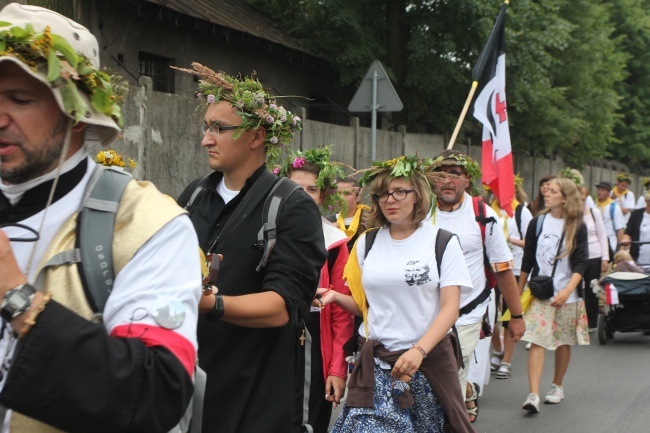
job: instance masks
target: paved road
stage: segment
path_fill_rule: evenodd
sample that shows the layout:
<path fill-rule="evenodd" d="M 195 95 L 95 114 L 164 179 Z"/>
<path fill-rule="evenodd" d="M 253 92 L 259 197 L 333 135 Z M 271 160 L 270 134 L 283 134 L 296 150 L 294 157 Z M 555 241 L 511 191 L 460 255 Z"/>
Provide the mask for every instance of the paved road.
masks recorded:
<path fill-rule="evenodd" d="M 478 433 L 567 433 L 572 432 L 607 433 L 650 432 L 650 337 L 640 333 L 618 334 L 605 345 L 599 345 L 595 334 L 591 334 L 593 343 L 589 346 L 573 347 L 571 361 L 564 385 L 566 398 L 561 404 L 553 405 L 543 404 L 539 414 L 530 414 L 520 408 L 528 393 L 528 386 L 526 366 L 527 354 L 523 344 L 518 344 L 513 364 L 513 376 L 506 380 L 497 380 L 493 377 L 479 400 L 480 412 L 475 427 Z M 553 353 L 547 352 L 542 384 L 543 395 L 552 381 L 553 363 Z"/>

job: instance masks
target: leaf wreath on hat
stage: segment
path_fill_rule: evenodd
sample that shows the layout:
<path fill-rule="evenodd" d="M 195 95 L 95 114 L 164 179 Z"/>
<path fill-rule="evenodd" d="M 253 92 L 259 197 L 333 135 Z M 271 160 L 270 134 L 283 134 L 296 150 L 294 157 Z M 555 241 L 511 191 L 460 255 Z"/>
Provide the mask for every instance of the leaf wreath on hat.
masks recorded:
<path fill-rule="evenodd" d="M 649 187 L 650 185 L 650 177 L 643 177 L 641 180 L 643 185 L 646 187 Z"/>
<path fill-rule="evenodd" d="M 307 163 L 315 167 L 319 170 L 315 186 L 322 191 L 323 195 L 321 206 L 324 209 L 332 210 L 345 208 L 345 201 L 342 195 L 337 191 L 337 180 L 345 178 L 345 173 L 342 168 L 344 164 L 330 161 L 331 155 L 331 149 L 329 145 L 317 148 L 311 149 L 304 151 L 299 150 L 290 152 L 285 162 L 281 165 L 276 165 L 273 170 L 273 173 L 282 177 L 290 177 L 292 171 L 302 169 Z"/>
<path fill-rule="evenodd" d="M 438 167 L 451 165 L 463 167 L 469 178 L 470 184 L 471 195 L 476 196 L 481 195 L 481 190 L 474 185 L 474 181 L 481 179 L 481 169 L 478 163 L 470 157 L 461 153 L 454 153 L 447 155 L 441 155 L 435 158 L 426 170 L 430 182 L 436 182 L 431 176 L 435 176 L 435 171 Z"/>
<path fill-rule="evenodd" d="M 42 32 L 36 32 L 32 25 L 28 24 L 24 27 L 13 26 L 8 22 L 0 22 L 0 52 L 2 56 L 12 56 L 31 67 L 33 71 L 43 73 L 52 88 L 60 88 L 65 111 L 76 123 L 84 119 L 89 108 L 79 92 L 83 92 L 88 96 L 93 109 L 112 118 L 119 127 L 123 127 L 123 117 L 119 106 L 128 92 L 128 84 L 119 76 L 95 69 L 89 59 L 77 53 L 61 35 L 52 34 L 48 25 Z"/>
<path fill-rule="evenodd" d="M 202 99 L 207 105 L 224 101 L 230 102 L 242 119 L 242 123 L 233 136 L 234 140 L 239 138 L 244 131 L 250 129 L 255 129 L 261 126 L 265 127 L 267 131 L 265 142 L 269 167 L 280 161 L 284 148 L 292 143 L 295 132 L 301 130 L 302 119 L 276 103 L 276 99 L 284 96 L 271 96 L 254 76 L 240 78 L 229 76 L 224 71 L 216 72 L 200 63 L 192 62 L 192 69 L 172 67 L 173 69 L 188 73 L 199 77 L 199 91 L 194 95 L 198 99 Z"/>
<path fill-rule="evenodd" d="M 616 176 L 616 180 L 619 181 L 626 181 L 631 184 L 632 183 L 632 179 L 630 175 L 626 173 L 620 173 Z"/>

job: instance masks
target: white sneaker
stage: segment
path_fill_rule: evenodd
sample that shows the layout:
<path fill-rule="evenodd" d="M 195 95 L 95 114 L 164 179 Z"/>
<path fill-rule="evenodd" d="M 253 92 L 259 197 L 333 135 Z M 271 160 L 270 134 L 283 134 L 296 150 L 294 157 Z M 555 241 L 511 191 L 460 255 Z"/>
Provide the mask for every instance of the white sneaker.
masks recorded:
<path fill-rule="evenodd" d="M 532 413 L 538 413 L 539 411 L 540 399 L 538 395 L 534 393 L 530 393 L 527 398 L 522 407 L 523 409 L 528 411 Z"/>
<path fill-rule="evenodd" d="M 545 397 L 544 403 L 556 404 L 560 403 L 564 398 L 563 387 L 552 383 Z"/>

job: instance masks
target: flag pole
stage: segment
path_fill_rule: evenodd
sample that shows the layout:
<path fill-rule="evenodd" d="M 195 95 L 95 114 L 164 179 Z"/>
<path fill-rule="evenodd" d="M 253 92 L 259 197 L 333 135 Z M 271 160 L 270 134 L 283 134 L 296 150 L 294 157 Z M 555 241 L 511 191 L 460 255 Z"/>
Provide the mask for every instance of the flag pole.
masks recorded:
<path fill-rule="evenodd" d="M 454 145 L 462 124 L 465 118 L 473 97 L 478 85 L 478 81 L 473 81 L 470 91 L 458 121 L 452 136 L 448 145 L 446 149 L 452 149 Z"/>

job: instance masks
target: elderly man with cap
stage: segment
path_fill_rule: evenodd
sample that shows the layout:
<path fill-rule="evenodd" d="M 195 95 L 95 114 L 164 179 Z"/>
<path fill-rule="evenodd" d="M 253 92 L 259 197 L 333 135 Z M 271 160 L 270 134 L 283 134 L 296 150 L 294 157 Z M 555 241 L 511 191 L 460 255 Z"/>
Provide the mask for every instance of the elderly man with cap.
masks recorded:
<path fill-rule="evenodd" d="M 486 277 L 485 266 L 490 267 L 496 278 L 496 282 L 512 314 L 508 329 L 513 341 L 517 342 L 525 332 L 526 325 L 523 318 L 517 283 L 513 274 L 514 260 L 501 225 L 494 210 L 474 198 L 465 191 L 470 190 L 473 181 L 480 177 L 480 169 L 477 163 L 467 156 L 457 151 L 445 150 L 434 159 L 430 176 L 436 197 L 431 216 L 431 223 L 435 226 L 450 231 L 458 236 L 474 286 L 468 289 L 461 288 L 460 316 L 456 324 L 465 367 L 460 370 L 459 377 L 462 389 L 466 391 L 466 402 L 472 422 L 477 418 L 477 391 L 472 383 L 467 382 L 468 368 L 480 338 L 483 319 L 490 302 L 491 287 Z M 480 210 L 482 205 L 484 232 L 478 222 Z M 489 369 L 489 360 L 484 364 Z M 490 263 L 484 262 L 485 256 Z M 489 353 L 484 353 L 486 359 Z"/>
<path fill-rule="evenodd" d="M 617 245 L 621 242 L 623 236 L 626 223 L 621 208 L 611 197 L 612 184 L 607 181 L 602 181 L 595 185 L 597 190 L 596 192 L 597 196 L 596 205 L 602 214 L 606 233 L 608 238 L 609 244 L 610 262 L 613 262 L 613 256 L 617 249 Z"/>
<path fill-rule="evenodd" d="M 98 42 L 86 28 L 50 10 L 12 3 L 0 11 L 0 243 L 0 291 L 2 326 L 0 333 L 0 421 L 3 432 L 90 431 L 94 432 L 169 431 L 180 421 L 191 399 L 197 346 L 195 332 L 201 284 L 197 237 L 185 212 L 147 182 L 138 183 L 125 174 L 104 170 L 90 159 L 84 143 L 95 141 L 107 146 L 118 136 L 121 116 L 118 104 L 121 86 L 116 86 L 116 79 L 99 70 Z M 114 207 L 97 199 L 91 204 L 106 211 L 115 209 L 115 230 L 109 229 L 112 236 L 112 263 L 95 247 L 103 267 L 114 265 L 114 278 L 106 277 L 100 286 L 80 276 L 88 262 L 79 259 L 78 211 L 93 180 L 124 178 L 125 190 Z M 105 294 L 107 298 L 100 309 L 93 293 Z"/>

